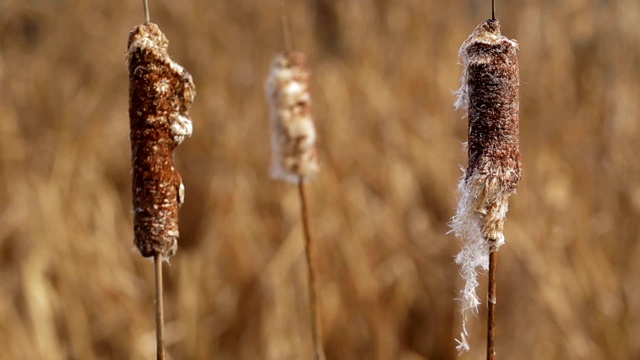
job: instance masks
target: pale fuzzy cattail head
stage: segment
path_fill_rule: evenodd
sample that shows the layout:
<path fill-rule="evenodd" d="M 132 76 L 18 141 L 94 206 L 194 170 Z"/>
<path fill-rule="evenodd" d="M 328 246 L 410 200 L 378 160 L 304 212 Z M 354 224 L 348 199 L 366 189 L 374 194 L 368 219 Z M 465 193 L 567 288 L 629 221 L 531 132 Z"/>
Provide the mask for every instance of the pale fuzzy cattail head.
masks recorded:
<path fill-rule="evenodd" d="M 464 68 L 460 88 L 457 92 L 456 108 L 466 108 L 468 117 L 468 165 L 459 185 L 460 199 L 456 213 L 450 224 L 456 236 L 462 240 L 462 249 L 454 260 L 461 266 L 461 276 L 467 281 L 461 295 L 463 322 L 463 331 L 458 350 L 465 350 L 469 348 L 466 338 L 466 320 L 469 312 L 475 312 L 480 302 L 476 294 L 478 269 L 487 270 L 490 252 L 495 251 L 504 243 L 503 227 L 508 207 L 509 196 L 514 193 L 521 177 L 521 166 L 519 148 L 519 74 L 517 55 L 518 43 L 501 35 L 498 20 L 487 20 L 478 26 L 460 48 L 459 59 Z"/>
<path fill-rule="evenodd" d="M 188 112 L 195 96 L 195 88 L 191 75 L 175 62 L 171 60 L 167 52 L 168 40 L 156 24 L 148 23 L 135 27 L 130 33 L 126 58 L 129 72 L 130 87 L 129 96 L 130 135 L 132 152 L 132 177 L 134 217 L 134 243 L 145 258 L 159 254 L 168 257 L 175 254 L 179 235 L 178 226 L 178 209 L 184 200 L 184 187 L 180 175 L 175 168 L 172 151 L 187 137 L 192 134 L 192 125 Z"/>
<path fill-rule="evenodd" d="M 316 143 L 316 133 L 311 110 L 311 98 L 309 88 L 310 77 L 304 54 L 297 52 L 284 52 L 279 54 L 274 58 L 269 76 L 265 87 L 267 99 L 270 105 L 272 134 L 272 146 L 273 152 L 271 173 L 274 178 L 292 182 L 298 182 L 300 178 L 307 180 L 313 177 L 319 170 Z"/>

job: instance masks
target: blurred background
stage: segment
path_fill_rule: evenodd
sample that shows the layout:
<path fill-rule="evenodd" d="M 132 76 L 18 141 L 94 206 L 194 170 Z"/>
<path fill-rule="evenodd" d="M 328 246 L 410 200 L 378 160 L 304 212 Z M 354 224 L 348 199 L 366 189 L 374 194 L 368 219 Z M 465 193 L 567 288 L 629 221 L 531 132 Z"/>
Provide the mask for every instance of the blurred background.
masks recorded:
<path fill-rule="evenodd" d="M 457 49 L 475 27 L 490 16 L 490 1 L 288 0 L 287 9 L 295 48 L 308 54 L 313 72 L 313 103 L 323 170 L 308 188 L 325 350 L 329 359 L 457 359 L 454 339 L 462 331 L 456 295 L 462 283 L 453 259 L 460 245 L 446 226 L 456 207 L 456 186 L 465 162 L 466 119 L 452 105 L 463 67 L 457 65 Z M 155 359 L 153 265 L 133 247 L 127 74 L 124 59 L 129 31 L 143 20 L 141 0 L 0 0 L 0 350 L 0 359 Z M 507 245 L 498 253 L 498 356 L 503 359 L 640 359 L 640 350 L 640 79 L 640 2 L 633 0 L 536 0 L 515 2 L 499 0 L 497 11 L 503 34 L 520 42 L 521 90 L 521 148 L 525 172 L 517 195 L 512 197 L 506 227 Z M 198 93 L 191 111 L 195 134 L 176 150 L 177 165 L 186 184 L 186 202 L 180 212 L 180 250 L 165 268 L 166 335 L 170 359 L 312 359 L 302 232 L 296 187 L 269 179 L 270 146 L 268 113 L 263 88 L 273 54 L 283 49 L 280 0 L 188 1 L 150 0 L 151 17 L 170 39 L 170 55 L 193 75 Z M 486 306 L 469 326 L 472 350 L 459 359 L 484 359 Z M 482 275 L 481 298 L 485 298 L 486 278 Z"/>

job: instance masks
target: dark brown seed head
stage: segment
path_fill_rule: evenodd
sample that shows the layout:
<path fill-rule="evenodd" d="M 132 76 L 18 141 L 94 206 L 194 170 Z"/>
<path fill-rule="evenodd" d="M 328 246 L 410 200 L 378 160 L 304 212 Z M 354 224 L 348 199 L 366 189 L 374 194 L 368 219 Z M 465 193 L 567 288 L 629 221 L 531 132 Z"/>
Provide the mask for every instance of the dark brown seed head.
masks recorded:
<path fill-rule="evenodd" d="M 134 222 L 134 242 L 144 257 L 149 257 L 159 253 L 166 257 L 176 254 L 179 234 L 178 227 L 178 209 L 184 199 L 184 187 L 180 176 L 175 168 L 172 150 L 193 132 L 188 110 L 195 96 L 195 88 L 191 76 L 179 65 L 171 60 L 167 52 L 168 41 L 156 24 L 149 23 L 137 26 L 131 31 L 128 43 L 127 60 L 130 84 L 129 96 L 130 135 L 132 152 L 132 162 Z"/>
<path fill-rule="evenodd" d="M 468 164 L 465 174 L 464 192 L 468 192 L 475 203 L 469 204 L 481 219 L 482 237 L 498 246 L 503 242 L 502 230 L 508 202 L 508 197 L 515 192 L 521 177 L 522 171 L 519 149 L 519 71 L 517 55 L 518 43 L 500 35 L 500 26 L 497 20 L 487 20 L 478 26 L 460 48 L 459 55 L 461 63 L 465 66 L 456 106 L 466 108 L 468 115 Z"/>
<path fill-rule="evenodd" d="M 480 174 L 497 179 L 501 184 L 501 190 L 507 193 L 514 193 L 521 176 L 521 166 L 519 150 L 519 72 L 517 56 L 517 43 L 501 35 L 498 20 L 488 20 L 478 26 L 472 35 L 461 48 L 461 58 L 466 66 L 466 94 L 462 96 L 466 97 L 469 124 L 468 133 L 468 152 L 469 160 L 466 177 L 468 178 L 475 174 Z"/>

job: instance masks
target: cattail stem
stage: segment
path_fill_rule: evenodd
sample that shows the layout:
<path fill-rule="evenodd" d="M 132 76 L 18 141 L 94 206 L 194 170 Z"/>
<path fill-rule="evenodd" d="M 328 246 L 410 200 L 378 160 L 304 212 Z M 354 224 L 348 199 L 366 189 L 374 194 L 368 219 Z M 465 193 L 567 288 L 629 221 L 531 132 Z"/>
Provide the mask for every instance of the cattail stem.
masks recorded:
<path fill-rule="evenodd" d="M 143 7 L 145 22 L 145 24 L 148 24 L 150 21 L 149 8 L 148 4 L 148 0 L 143 0 Z"/>
<path fill-rule="evenodd" d="M 488 298 L 488 306 L 487 329 L 487 353 L 486 360 L 496 360 L 495 343 L 495 329 L 496 331 L 495 320 L 496 294 L 496 277 L 497 255 L 497 251 L 492 251 L 489 255 L 489 267 Z"/>
<path fill-rule="evenodd" d="M 281 22 L 284 44 L 285 50 L 288 52 L 292 50 L 292 40 L 290 32 L 288 17 L 287 12 L 286 0 L 281 0 L 282 11 L 281 16 Z"/>
<path fill-rule="evenodd" d="M 164 322 L 163 299 L 162 254 L 157 253 L 154 257 L 155 279 L 155 305 L 156 327 L 157 358 L 157 360 L 165 360 L 164 339 Z"/>
<path fill-rule="evenodd" d="M 494 20 L 496 19 L 495 14 L 495 0 L 492 0 L 492 15 L 491 19 Z"/>
<path fill-rule="evenodd" d="M 318 317 L 316 291 L 312 252 L 312 239 L 310 231 L 308 211 L 305 190 L 305 185 L 302 177 L 300 177 L 298 185 L 301 205 L 301 212 L 305 241 L 305 251 L 307 266 L 309 302 L 312 336 L 316 360 L 324 360 L 325 357 L 322 345 L 321 329 Z"/>

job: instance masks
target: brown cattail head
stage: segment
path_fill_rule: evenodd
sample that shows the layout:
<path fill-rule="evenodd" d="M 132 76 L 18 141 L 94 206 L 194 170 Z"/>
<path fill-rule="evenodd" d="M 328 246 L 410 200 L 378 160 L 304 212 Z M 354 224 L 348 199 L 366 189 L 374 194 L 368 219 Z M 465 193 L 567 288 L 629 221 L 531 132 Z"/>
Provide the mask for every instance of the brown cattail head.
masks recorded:
<path fill-rule="evenodd" d="M 129 72 L 130 87 L 129 96 L 130 135 L 132 154 L 132 162 L 134 222 L 134 242 L 143 256 L 148 257 L 160 254 L 164 257 L 173 256 L 177 250 L 178 230 L 178 209 L 184 200 L 184 187 L 180 175 L 175 168 L 172 150 L 192 133 L 192 125 L 188 112 L 195 96 L 195 88 L 191 75 L 175 62 L 171 60 L 167 52 L 168 40 L 156 24 L 148 23 L 136 26 L 130 33 L 126 58 Z"/>
<path fill-rule="evenodd" d="M 271 71 L 265 86 L 266 94 L 271 110 L 272 142 L 273 153 L 271 174 L 275 178 L 297 183 L 300 178 L 307 180 L 313 177 L 319 170 L 316 146 L 316 134 L 311 111 L 311 98 L 309 88 L 310 73 L 307 69 L 306 58 L 301 52 L 284 52 L 277 55 L 273 61 Z"/>
<path fill-rule="evenodd" d="M 454 232 L 463 242 L 463 247 L 455 261 L 462 266 L 461 274 L 467 282 L 462 292 L 463 314 L 465 321 L 468 310 L 476 311 L 479 301 L 474 290 L 478 286 L 477 268 L 487 270 L 489 253 L 497 250 L 504 242 L 503 228 L 507 210 L 509 196 L 515 192 L 522 173 L 519 149 L 519 70 L 517 57 L 518 43 L 501 35 L 498 20 L 487 20 L 478 26 L 460 48 L 459 57 L 464 69 L 461 87 L 457 92 L 458 98 L 455 106 L 466 108 L 468 116 L 468 165 L 459 185 L 461 196 L 456 214 L 451 223 Z M 469 347 L 465 339 L 466 329 L 463 323 L 463 333 L 459 348 L 466 351 Z"/>

